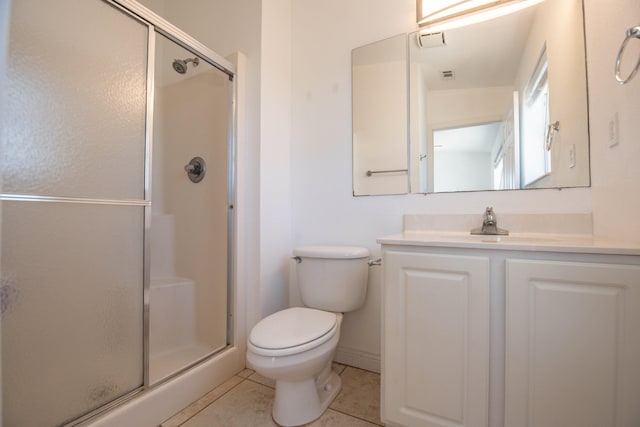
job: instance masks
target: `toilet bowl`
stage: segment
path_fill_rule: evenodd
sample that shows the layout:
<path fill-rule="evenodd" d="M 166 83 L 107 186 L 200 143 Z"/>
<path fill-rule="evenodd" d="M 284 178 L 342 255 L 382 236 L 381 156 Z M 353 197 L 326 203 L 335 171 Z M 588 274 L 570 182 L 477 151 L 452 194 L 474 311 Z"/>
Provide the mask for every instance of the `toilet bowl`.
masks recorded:
<path fill-rule="evenodd" d="M 248 339 L 247 360 L 249 366 L 260 374 L 276 381 L 273 416 L 275 422 L 282 426 L 296 426 L 308 423 L 320 417 L 340 391 L 341 385 L 340 377 L 332 370 L 332 361 L 338 344 L 343 316 L 342 312 L 352 311 L 362 306 L 366 295 L 369 253 L 367 249 L 354 247 L 323 246 L 299 248 L 294 251 L 294 257 L 298 262 L 296 270 L 297 282 L 304 307 L 292 307 L 273 314 L 258 322 L 253 328 Z"/>
<path fill-rule="evenodd" d="M 330 368 L 339 339 L 342 314 L 321 311 L 309 308 L 293 307 L 276 313 L 264 319 L 253 329 L 249 340 L 247 358 L 250 365 L 260 374 L 276 380 L 276 390 L 273 411 L 273 418 L 280 426 L 297 426 L 316 419 L 326 410 L 341 388 L 341 378 Z"/>

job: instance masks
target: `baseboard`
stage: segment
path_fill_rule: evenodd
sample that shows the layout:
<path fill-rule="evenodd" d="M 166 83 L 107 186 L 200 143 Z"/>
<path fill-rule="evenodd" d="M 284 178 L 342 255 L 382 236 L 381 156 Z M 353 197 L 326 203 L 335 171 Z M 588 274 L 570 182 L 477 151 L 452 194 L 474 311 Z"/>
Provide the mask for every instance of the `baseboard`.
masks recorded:
<path fill-rule="evenodd" d="M 380 355 L 366 352 L 361 350 L 345 347 L 338 347 L 333 361 L 373 372 L 380 373 L 381 367 L 381 362 Z"/>

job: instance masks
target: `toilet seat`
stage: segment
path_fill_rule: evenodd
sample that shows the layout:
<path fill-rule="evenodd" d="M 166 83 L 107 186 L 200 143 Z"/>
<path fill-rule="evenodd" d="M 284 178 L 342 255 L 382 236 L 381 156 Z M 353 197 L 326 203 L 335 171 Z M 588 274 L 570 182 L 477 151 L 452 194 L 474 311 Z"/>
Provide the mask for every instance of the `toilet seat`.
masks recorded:
<path fill-rule="evenodd" d="M 270 315 L 256 324 L 252 330 L 248 342 L 249 348 L 256 354 L 266 356 L 285 356 L 300 353 L 319 346 L 335 336 L 337 329 L 337 317 L 335 313 L 303 307 L 293 307 Z"/>

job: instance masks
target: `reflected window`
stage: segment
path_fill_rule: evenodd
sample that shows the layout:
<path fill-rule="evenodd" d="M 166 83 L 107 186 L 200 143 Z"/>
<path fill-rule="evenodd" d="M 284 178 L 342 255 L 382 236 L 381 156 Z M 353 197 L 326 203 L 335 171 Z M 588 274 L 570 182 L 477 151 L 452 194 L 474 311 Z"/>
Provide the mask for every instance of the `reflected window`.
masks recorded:
<path fill-rule="evenodd" d="M 549 123 L 549 103 L 548 68 L 545 45 L 533 71 L 525 91 L 522 113 L 522 130 L 521 149 L 523 154 L 522 158 L 527 160 L 522 165 L 522 181 L 525 186 L 530 186 L 551 173 L 551 166 L 550 152 L 545 147 L 545 132 Z"/>
<path fill-rule="evenodd" d="M 493 178 L 494 182 L 494 189 L 499 189 L 503 188 L 504 182 L 504 157 L 500 156 L 496 163 L 495 161 Z"/>

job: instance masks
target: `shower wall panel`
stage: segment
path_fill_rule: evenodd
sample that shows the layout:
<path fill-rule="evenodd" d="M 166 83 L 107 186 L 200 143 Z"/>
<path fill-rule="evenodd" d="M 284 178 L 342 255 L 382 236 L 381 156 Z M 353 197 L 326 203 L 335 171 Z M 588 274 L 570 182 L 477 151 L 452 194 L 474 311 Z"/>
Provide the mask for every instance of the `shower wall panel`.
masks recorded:
<path fill-rule="evenodd" d="M 224 347 L 226 340 L 227 271 L 227 215 L 228 109 L 229 79 L 222 73 L 212 69 L 207 72 L 163 88 L 165 119 L 162 128 L 165 156 L 163 165 L 164 175 L 164 201 L 166 210 L 175 216 L 176 270 L 178 276 L 193 279 L 197 284 L 198 337 L 201 342 L 211 343 L 216 348 Z M 201 156 L 207 162 L 207 173 L 204 179 L 196 184 L 192 183 L 181 168 L 194 156 Z"/>
<path fill-rule="evenodd" d="M 152 284 L 168 275 L 175 276 L 173 282 L 193 281 L 193 307 L 177 306 L 165 314 L 159 312 L 167 309 L 152 292 L 150 310 L 152 319 L 167 316 L 183 319 L 195 315 L 193 342 L 185 342 L 159 351 L 158 345 L 151 348 L 150 370 L 152 383 L 171 373 L 176 372 L 206 356 L 224 348 L 227 343 L 228 251 L 228 232 L 229 144 L 230 140 L 231 82 L 228 76 L 190 51 L 161 35 L 156 35 L 156 48 L 152 201 L 151 256 L 150 260 Z M 184 169 L 193 157 L 201 157 L 206 163 L 206 173 L 200 182 L 192 182 Z M 156 336 L 161 331 L 151 328 L 151 343 L 163 341 L 163 337 Z M 176 71 L 172 65 L 176 62 L 186 65 L 182 73 Z"/>

